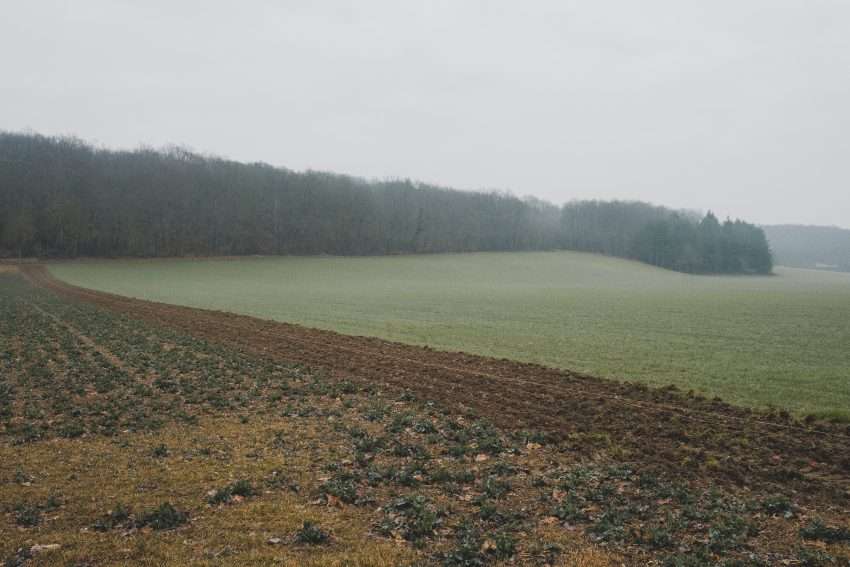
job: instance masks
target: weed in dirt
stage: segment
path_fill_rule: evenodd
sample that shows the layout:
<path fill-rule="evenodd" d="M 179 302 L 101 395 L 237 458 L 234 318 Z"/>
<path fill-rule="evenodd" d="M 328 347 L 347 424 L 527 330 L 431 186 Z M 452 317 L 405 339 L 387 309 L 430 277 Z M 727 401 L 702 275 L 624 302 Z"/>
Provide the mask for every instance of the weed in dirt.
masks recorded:
<path fill-rule="evenodd" d="M 114 509 L 109 511 L 96 521 L 93 525 L 94 531 L 104 532 L 119 528 L 129 528 L 132 524 L 132 510 L 119 502 Z"/>
<path fill-rule="evenodd" d="M 783 496 L 773 496 L 762 501 L 762 509 L 769 514 L 783 517 L 787 520 L 795 516 L 796 508 L 792 502 L 787 498 Z"/>
<path fill-rule="evenodd" d="M 15 509 L 15 523 L 21 527 L 28 528 L 38 526 L 42 520 L 42 510 L 39 506 L 31 504 L 20 504 Z"/>
<path fill-rule="evenodd" d="M 416 494 L 398 497 L 383 506 L 384 518 L 377 526 L 377 531 L 381 534 L 387 536 L 399 536 L 417 545 L 424 545 L 423 540 L 432 536 L 434 532 L 442 523 L 442 514 L 426 497 Z"/>
<path fill-rule="evenodd" d="M 425 447 L 419 444 L 408 444 L 398 441 L 394 441 L 390 451 L 392 456 L 404 458 L 407 457 L 417 459 L 426 459 L 430 458 L 430 455 Z"/>
<path fill-rule="evenodd" d="M 249 481 L 242 479 L 234 482 L 220 489 L 209 491 L 207 499 L 208 504 L 213 505 L 227 504 L 233 502 L 236 497 L 242 498 L 246 498 L 257 495 L 257 491 Z"/>
<path fill-rule="evenodd" d="M 308 545 L 323 545 L 329 542 L 330 538 L 329 534 L 314 523 L 310 521 L 304 521 L 302 526 L 296 533 L 294 539 L 296 543 Z"/>
<path fill-rule="evenodd" d="M 137 520 L 136 527 L 148 527 L 158 531 L 162 531 L 174 529 L 188 523 L 189 517 L 187 513 L 179 510 L 170 503 L 165 501 L 158 508 L 145 512 Z"/>
<path fill-rule="evenodd" d="M 15 553 L 9 557 L 4 562 L 4 567 L 25 567 L 30 561 L 34 557 L 30 546 L 28 546 L 17 549 Z"/>
<path fill-rule="evenodd" d="M 720 553 L 740 547 L 749 536 L 755 535 L 754 530 L 755 528 L 742 518 L 738 516 L 728 516 L 721 518 L 713 523 L 709 529 L 709 541 L 708 545 L 711 550 L 716 553 Z"/>
<path fill-rule="evenodd" d="M 583 510 L 581 505 L 573 496 L 568 496 L 556 504 L 552 511 L 552 515 L 564 522 L 571 524 L 583 523 L 589 520 L 588 516 Z"/>
<path fill-rule="evenodd" d="M 34 482 L 35 478 L 25 472 L 22 468 L 18 466 L 14 474 L 13 478 L 13 482 L 17 484 L 26 486 L 31 484 Z"/>
<path fill-rule="evenodd" d="M 823 541 L 829 543 L 835 543 L 850 542 L 850 530 L 843 527 L 828 526 L 821 519 L 814 519 L 800 529 L 800 534 L 803 539 Z"/>
<path fill-rule="evenodd" d="M 821 550 L 805 548 L 802 548 L 797 554 L 797 560 L 802 567 L 825 567 L 831 565 L 836 565 L 836 561 L 834 557 Z"/>
<path fill-rule="evenodd" d="M 327 499 L 328 496 L 332 496 L 347 504 L 358 504 L 361 500 L 359 485 L 359 479 L 354 473 L 346 472 L 341 472 L 336 474 L 331 478 L 324 482 L 320 487 L 321 494 Z"/>
<path fill-rule="evenodd" d="M 374 402 L 369 404 L 369 405 L 363 413 L 364 418 L 369 421 L 376 422 L 383 421 L 389 412 L 389 406 L 381 402 Z"/>
<path fill-rule="evenodd" d="M 454 547 L 447 552 L 440 554 L 440 558 L 441 562 L 444 567 L 481 567 L 487 563 L 487 557 L 482 553 L 483 541 L 480 532 L 469 524 L 465 523 L 456 530 Z"/>
<path fill-rule="evenodd" d="M 489 476 L 485 478 L 481 487 L 483 498 L 498 500 L 504 496 L 512 490 L 512 486 L 510 482 L 504 481 L 492 476 Z"/>
<path fill-rule="evenodd" d="M 167 445 L 163 444 L 159 444 L 154 447 L 151 453 L 154 458 L 164 458 L 168 456 L 169 452 Z"/>

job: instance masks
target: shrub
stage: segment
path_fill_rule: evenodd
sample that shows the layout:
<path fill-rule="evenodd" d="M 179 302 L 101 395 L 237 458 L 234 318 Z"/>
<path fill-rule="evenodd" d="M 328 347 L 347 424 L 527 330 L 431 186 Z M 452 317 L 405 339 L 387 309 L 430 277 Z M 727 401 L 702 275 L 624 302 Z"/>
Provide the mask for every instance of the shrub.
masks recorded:
<path fill-rule="evenodd" d="M 812 540 L 818 540 L 830 543 L 846 542 L 850 542 L 850 531 L 845 528 L 828 526 L 823 523 L 821 519 L 815 519 L 799 530 L 803 539 Z"/>
<path fill-rule="evenodd" d="M 409 495 L 397 498 L 384 507 L 386 517 L 378 527 L 378 531 L 385 535 L 397 534 L 407 540 L 419 545 L 423 539 L 431 536 L 436 528 L 442 523 L 441 515 L 425 497 L 420 495 Z"/>
<path fill-rule="evenodd" d="M 127 527 L 132 523 L 130 520 L 132 513 L 130 509 L 119 503 L 114 510 L 109 511 L 94 523 L 93 528 L 94 530 L 102 532 L 108 531 L 122 526 Z"/>
<path fill-rule="evenodd" d="M 167 456 L 169 451 L 168 452 L 168 447 L 164 444 L 158 444 L 152 451 L 152 456 L 156 458 L 163 458 Z"/>
<path fill-rule="evenodd" d="M 330 538 L 329 534 L 313 523 L 309 521 L 304 521 L 301 529 L 295 534 L 295 542 L 310 545 L 321 545 L 327 543 Z"/>
<path fill-rule="evenodd" d="M 145 513 L 138 519 L 136 523 L 138 527 L 150 527 L 157 531 L 174 529 L 187 523 L 189 519 L 188 514 L 178 510 L 170 502 L 165 502 L 155 509 Z"/>
<path fill-rule="evenodd" d="M 41 522 L 41 510 L 37 505 L 23 504 L 17 507 L 15 511 L 15 521 L 18 526 L 25 527 L 33 527 L 39 525 Z"/>
<path fill-rule="evenodd" d="M 357 478 L 352 473 L 341 473 L 327 481 L 319 488 L 323 495 L 331 495 L 348 504 L 356 504 L 359 500 Z"/>
<path fill-rule="evenodd" d="M 217 490 L 213 491 L 209 496 L 207 502 L 212 505 L 227 503 L 231 502 L 235 496 L 246 498 L 256 495 L 257 491 L 249 481 L 243 479 Z"/>

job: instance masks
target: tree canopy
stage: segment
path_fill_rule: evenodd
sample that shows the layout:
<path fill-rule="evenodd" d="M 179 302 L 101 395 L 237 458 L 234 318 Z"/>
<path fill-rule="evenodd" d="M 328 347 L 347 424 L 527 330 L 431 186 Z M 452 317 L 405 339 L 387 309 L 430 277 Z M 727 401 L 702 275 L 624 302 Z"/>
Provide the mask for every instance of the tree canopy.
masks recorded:
<path fill-rule="evenodd" d="M 381 254 L 565 249 L 584 250 L 631 258 L 667 268 L 690 272 L 769 273 L 773 265 L 762 230 L 741 221 L 718 222 L 711 213 L 703 217 L 637 202 L 573 202 L 561 207 L 533 198 L 521 199 L 505 193 L 461 191 L 404 180 L 374 181 L 317 171 L 297 172 L 261 163 L 248 164 L 198 154 L 182 149 L 119 151 L 99 149 L 72 138 L 52 138 L 32 134 L 0 133 L 0 255 L 57 257 L 186 256 L 292 254 L 377 255 Z"/>

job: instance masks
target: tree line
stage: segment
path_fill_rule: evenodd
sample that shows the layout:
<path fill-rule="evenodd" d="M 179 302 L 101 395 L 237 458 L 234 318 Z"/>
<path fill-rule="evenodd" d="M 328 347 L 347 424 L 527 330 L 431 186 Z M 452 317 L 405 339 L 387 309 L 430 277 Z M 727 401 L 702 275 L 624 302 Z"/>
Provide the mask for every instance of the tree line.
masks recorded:
<path fill-rule="evenodd" d="M 49 257 L 188 256 L 287 254 L 377 255 L 383 254 L 571 249 L 593 251 L 645 261 L 666 268 L 694 272 L 770 272 L 770 254 L 760 229 L 740 221 L 720 223 L 710 214 L 700 221 L 691 215 L 636 202 L 574 202 L 561 207 L 533 198 L 521 199 L 506 193 L 460 191 L 406 180 L 374 181 L 317 171 L 297 172 L 261 163 L 246 164 L 180 149 L 117 151 L 96 148 L 73 138 L 54 138 L 34 134 L 0 133 L 0 255 Z"/>
<path fill-rule="evenodd" d="M 677 211 L 640 202 L 623 202 L 581 201 L 565 204 L 562 209 L 561 241 L 564 248 L 594 252 L 633 259 L 657 266 L 688 273 L 747 273 L 768 274 L 772 272 L 773 264 L 772 254 L 763 230 L 755 225 L 738 220 L 727 220 L 721 223 L 713 213 L 709 212 L 703 216 L 688 211 Z"/>

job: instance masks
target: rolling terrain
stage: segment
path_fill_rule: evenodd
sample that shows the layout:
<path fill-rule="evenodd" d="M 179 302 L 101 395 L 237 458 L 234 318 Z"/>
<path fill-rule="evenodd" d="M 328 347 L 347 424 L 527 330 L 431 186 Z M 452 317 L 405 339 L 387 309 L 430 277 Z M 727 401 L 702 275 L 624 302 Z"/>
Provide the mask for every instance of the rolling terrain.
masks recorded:
<path fill-rule="evenodd" d="M 230 261 L 204 260 L 99 261 L 50 264 L 51 272 L 66 282 L 93 289 L 161 302 L 233 312 L 261 318 L 448 350 L 502 357 L 606 377 L 633 380 L 656 386 L 672 385 L 740 405 L 783 408 L 798 414 L 850 419 L 850 348 L 850 275 L 778 268 L 776 276 L 754 277 L 691 276 L 653 268 L 634 262 L 575 252 L 542 253 L 498 253 L 357 258 L 321 257 L 249 258 Z"/>
<path fill-rule="evenodd" d="M 539 366 L 344 335 L 239 315 L 149 302 L 68 286 L 37 265 L 23 268 L 26 280 L 14 274 L 0 275 L 2 307 L 3 426 L 0 430 L 0 499 L 5 503 L 0 550 L 11 564 L 143 564 L 426 565 L 699 565 L 848 564 L 849 543 L 850 429 L 843 425 L 797 420 L 786 414 L 762 414 L 667 389 L 622 384 Z"/>

